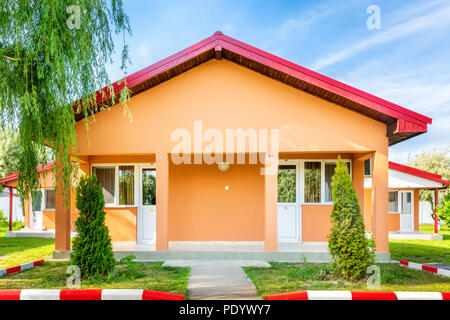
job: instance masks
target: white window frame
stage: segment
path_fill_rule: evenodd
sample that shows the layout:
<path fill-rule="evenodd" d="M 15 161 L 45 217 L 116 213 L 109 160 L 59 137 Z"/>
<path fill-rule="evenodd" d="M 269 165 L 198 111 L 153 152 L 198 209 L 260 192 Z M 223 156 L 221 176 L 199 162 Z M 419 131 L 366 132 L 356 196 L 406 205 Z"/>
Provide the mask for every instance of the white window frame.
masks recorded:
<path fill-rule="evenodd" d="M 333 203 L 332 201 L 325 201 L 325 164 L 327 163 L 332 164 L 336 164 L 338 160 L 336 159 L 305 159 L 300 161 L 301 174 L 300 176 L 301 192 L 301 196 L 302 204 L 307 205 L 329 205 Z M 305 169 L 305 162 L 321 162 L 321 185 L 320 202 L 315 203 L 313 202 L 305 202 L 305 197 L 304 193 L 305 187 L 304 175 Z M 350 171 L 349 173 L 352 178 L 352 170 L 353 172 L 352 163 L 352 159 L 341 159 L 342 162 L 346 163 L 350 163 Z"/>
<path fill-rule="evenodd" d="M 41 188 L 42 195 L 41 202 L 42 200 L 41 207 L 41 211 L 55 211 L 55 208 L 51 208 L 47 208 L 46 204 L 47 202 L 47 195 L 46 191 L 51 190 L 55 191 L 55 188 Z M 56 208 L 56 199 L 55 201 L 55 206 Z M 56 194 L 55 195 L 56 197 Z"/>
<path fill-rule="evenodd" d="M 398 190 L 388 190 L 388 195 L 390 192 L 394 192 L 397 193 L 397 211 L 390 211 L 389 208 L 389 196 L 388 199 L 388 213 L 391 214 L 400 214 L 401 212 L 401 203 L 402 199 L 401 198 L 401 192 Z"/>
<path fill-rule="evenodd" d="M 140 167 L 139 164 L 133 163 L 98 163 L 93 165 L 92 163 L 90 173 L 93 174 L 94 168 L 115 168 L 115 175 L 114 198 L 114 203 L 105 203 L 105 207 L 109 208 L 124 207 L 139 207 L 138 192 L 139 192 L 138 185 L 138 171 Z M 121 166 L 133 166 L 134 170 L 134 204 L 130 205 L 119 205 L 119 167 Z"/>

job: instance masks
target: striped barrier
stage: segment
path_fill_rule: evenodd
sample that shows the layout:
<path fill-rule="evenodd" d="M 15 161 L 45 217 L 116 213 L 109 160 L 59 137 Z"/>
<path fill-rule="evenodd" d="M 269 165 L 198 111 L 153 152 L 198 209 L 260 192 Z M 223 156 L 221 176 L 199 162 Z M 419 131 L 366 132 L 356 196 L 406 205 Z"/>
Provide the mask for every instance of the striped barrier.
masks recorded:
<path fill-rule="evenodd" d="M 270 295 L 265 296 L 265 300 L 450 300 L 450 292 L 427 292 L 407 291 L 385 292 L 355 291 L 334 291 L 306 290 L 308 291 L 303 291 Z"/>
<path fill-rule="evenodd" d="M 450 277 L 450 270 L 448 270 L 431 266 L 421 264 L 402 260 L 400 260 L 399 263 L 412 269 L 428 271 L 442 276 L 449 277 Z"/>
<path fill-rule="evenodd" d="M 43 260 L 39 260 L 37 261 L 36 261 L 24 264 L 17 266 L 4 269 L 0 270 L 0 277 L 4 276 L 5 275 L 16 273 L 21 271 L 28 270 L 34 268 L 38 266 L 45 261 Z"/>
<path fill-rule="evenodd" d="M 184 295 L 146 290 L 138 289 L 13 289 L 9 290 L 0 290 L 0 300 L 184 300 Z"/>

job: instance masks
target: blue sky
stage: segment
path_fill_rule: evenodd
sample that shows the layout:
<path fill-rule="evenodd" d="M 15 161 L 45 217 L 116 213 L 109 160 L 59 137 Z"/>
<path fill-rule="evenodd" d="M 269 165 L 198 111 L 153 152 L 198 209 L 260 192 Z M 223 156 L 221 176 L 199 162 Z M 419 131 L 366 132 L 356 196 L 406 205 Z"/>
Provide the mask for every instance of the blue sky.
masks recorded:
<path fill-rule="evenodd" d="M 211 35 L 217 30 L 259 48 L 400 105 L 433 118 L 433 122 L 427 133 L 391 147 L 389 156 L 392 161 L 407 163 L 413 155 L 424 150 L 450 148 L 450 1 L 443 0 L 413 1 L 341 1 L 249 1 L 245 0 L 235 1 L 162 1 L 124 0 L 125 11 L 130 18 L 133 35 L 128 40 L 132 65 L 127 69 L 128 74 L 135 72 Z M 366 12 L 368 5 L 378 5 L 381 11 L 381 30 L 369 30 L 365 23 L 369 16 Z M 117 52 L 113 63 L 106 68 L 112 81 L 123 77 Z M 121 50 L 122 36 L 116 38 L 116 49 Z"/>

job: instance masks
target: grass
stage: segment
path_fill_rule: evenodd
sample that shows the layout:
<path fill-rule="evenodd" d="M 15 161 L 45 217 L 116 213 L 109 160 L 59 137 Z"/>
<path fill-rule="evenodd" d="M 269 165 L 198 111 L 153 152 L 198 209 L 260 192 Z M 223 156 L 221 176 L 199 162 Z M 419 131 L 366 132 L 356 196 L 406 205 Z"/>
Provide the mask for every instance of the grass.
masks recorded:
<path fill-rule="evenodd" d="M 391 258 L 395 260 L 405 260 L 420 263 L 429 263 L 433 262 L 438 263 L 450 263 L 450 228 L 444 225 L 438 233 L 443 235 L 443 241 L 421 240 L 395 240 L 393 239 L 389 240 L 389 249 L 391 254 Z M 420 231 L 426 233 L 433 233 L 435 228 L 431 225 L 420 225 Z"/>
<path fill-rule="evenodd" d="M 108 282 L 100 283 L 92 281 L 81 281 L 81 289 L 94 288 L 101 288 L 142 289 L 174 293 L 186 295 L 189 272 L 189 268 L 162 267 L 162 262 L 155 262 L 157 263 L 140 264 L 136 270 L 138 277 L 132 280 L 128 279 L 120 279 L 114 282 Z M 0 278 L 0 289 L 66 289 L 66 280 L 69 276 L 66 272 L 70 262 L 55 262 L 45 261 L 41 266 L 33 269 Z M 123 271 L 124 265 L 118 265 L 118 272 Z"/>
<path fill-rule="evenodd" d="M 300 264 L 278 263 L 271 263 L 271 268 L 244 267 L 245 272 L 255 285 L 259 295 L 263 297 L 269 294 L 275 294 L 307 290 L 350 290 L 367 291 L 368 289 L 365 282 L 351 283 L 333 279 L 330 265 L 326 264 Z M 410 269 L 401 265 L 393 264 L 379 264 L 381 280 L 381 287 L 376 291 L 435 291 L 446 292 L 450 291 L 450 278 L 442 277 L 429 272 Z"/>
<path fill-rule="evenodd" d="M 48 258 L 52 253 L 54 249 L 54 239 L 32 238 L 5 238 L 4 235 L 7 230 L 8 232 L 8 224 L 4 223 L 0 225 L 0 269 L 2 269 L 42 259 Z M 21 225 L 15 224 L 13 229 L 16 230 L 21 229 Z"/>

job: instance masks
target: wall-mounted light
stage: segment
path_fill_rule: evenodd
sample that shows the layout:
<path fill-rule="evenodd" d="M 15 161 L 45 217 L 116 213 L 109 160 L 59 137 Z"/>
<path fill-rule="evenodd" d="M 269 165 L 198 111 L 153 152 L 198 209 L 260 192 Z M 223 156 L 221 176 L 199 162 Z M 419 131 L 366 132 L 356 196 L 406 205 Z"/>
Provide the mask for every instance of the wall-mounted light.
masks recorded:
<path fill-rule="evenodd" d="M 225 162 L 220 162 L 218 165 L 219 170 L 223 171 L 227 171 L 229 168 L 229 163 Z"/>

